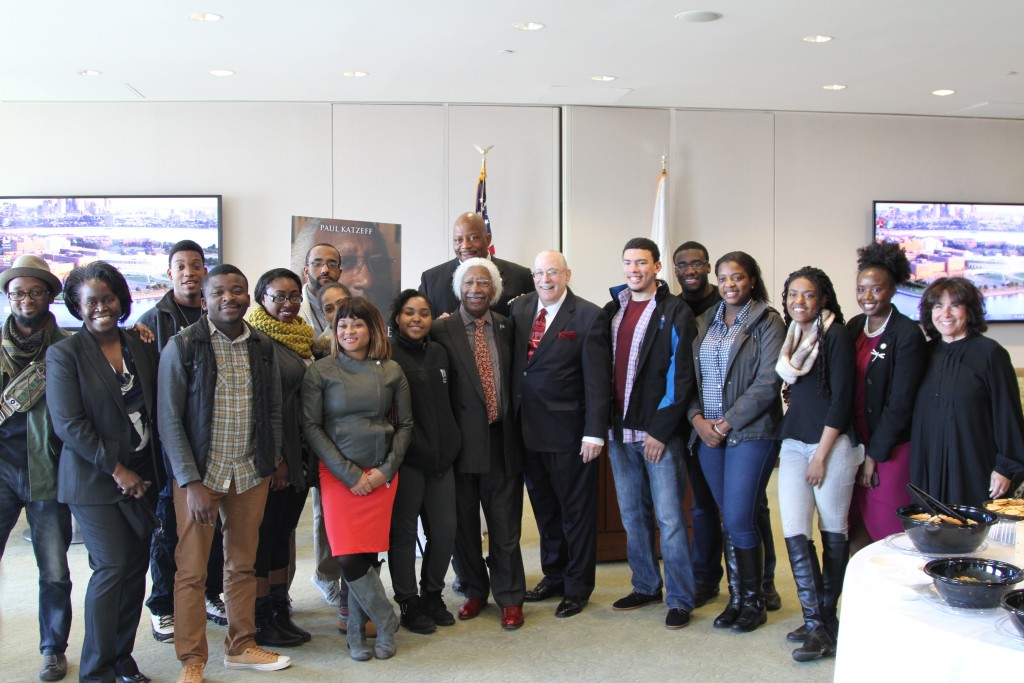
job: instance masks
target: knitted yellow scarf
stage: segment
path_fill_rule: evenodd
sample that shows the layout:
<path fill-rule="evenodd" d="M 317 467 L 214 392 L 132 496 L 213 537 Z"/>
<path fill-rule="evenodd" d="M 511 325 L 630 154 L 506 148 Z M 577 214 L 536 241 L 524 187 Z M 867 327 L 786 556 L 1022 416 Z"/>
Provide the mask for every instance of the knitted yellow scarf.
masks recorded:
<path fill-rule="evenodd" d="M 270 316 L 262 306 L 257 305 L 247 314 L 247 320 L 251 326 L 263 332 L 296 353 L 303 358 L 313 358 L 312 350 L 314 333 L 312 328 L 302 317 L 297 317 L 290 323 L 284 323 Z"/>

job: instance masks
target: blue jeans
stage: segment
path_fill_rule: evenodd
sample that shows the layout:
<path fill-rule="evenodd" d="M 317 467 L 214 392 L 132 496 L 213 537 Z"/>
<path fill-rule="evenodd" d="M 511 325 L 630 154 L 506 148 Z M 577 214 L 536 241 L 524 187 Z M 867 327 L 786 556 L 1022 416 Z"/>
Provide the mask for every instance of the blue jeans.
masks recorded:
<path fill-rule="evenodd" d="M 743 549 L 755 548 L 762 543 L 757 524 L 757 515 L 777 456 L 778 442 L 770 439 L 744 441 L 735 445 L 724 443 L 721 447 L 711 448 L 702 442 L 699 447 L 699 456 L 702 470 L 722 514 L 723 524 L 735 547 Z"/>
<path fill-rule="evenodd" d="M 694 585 L 687 528 L 682 503 L 685 494 L 686 480 L 682 443 L 677 437 L 667 443 L 662 457 L 658 463 L 648 462 L 643 458 L 643 442 L 625 444 L 612 440 L 608 444 L 620 513 L 627 536 L 627 558 L 632 574 L 632 585 L 636 592 L 649 595 L 658 593 L 663 586 L 656 553 L 654 528 L 655 518 L 660 530 L 660 542 L 665 574 L 666 600 L 667 607 L 693 611 Z"/>
<path fill-rule="evenodd" d="M 28 470 L 17 468 L 0 459 L 0 557 L 1 559 L 10 533 L 24 507 L 30 528 L 34 552 L 39 573 L 39 602 L 38 613 L 40 636 L 40 651 L 44 654 L 62 653 L 66 651 L 71 623 L 71 580 L 67 557 L 72 534 L 70 509 L 56 500 L 29 501 Z"/>

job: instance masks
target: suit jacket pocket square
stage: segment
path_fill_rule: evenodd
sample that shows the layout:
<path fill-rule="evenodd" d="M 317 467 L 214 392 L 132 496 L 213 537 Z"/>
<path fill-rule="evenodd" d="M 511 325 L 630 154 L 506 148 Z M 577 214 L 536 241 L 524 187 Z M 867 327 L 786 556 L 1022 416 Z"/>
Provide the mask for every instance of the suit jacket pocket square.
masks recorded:
<path fill-rule="evenodd" d="M 577 336 L 575 331 L 571 330 L 566 331 L 558 332 L 557 339 L 575 340 Z"/>

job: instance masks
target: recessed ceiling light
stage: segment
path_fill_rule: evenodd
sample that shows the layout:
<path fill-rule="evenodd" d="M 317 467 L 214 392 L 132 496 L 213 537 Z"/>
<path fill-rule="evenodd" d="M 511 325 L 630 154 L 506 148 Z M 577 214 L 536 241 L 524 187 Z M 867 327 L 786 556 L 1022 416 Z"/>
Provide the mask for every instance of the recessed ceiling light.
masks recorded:
<path fill-rule="evenodd" d="M 812 43 L 816 44 L 825 43 L 829 42 L 833 40 L 833 36 L 817 35 L 810 35 L 802 38 L 803 42 Z"/>
<path fill-rule="evenodd" d="M 85 77 L 95 77 L 101 75 L 100 71 L 89 69 L 78 71 L 78 75 Z"/>
<path fill-rule="evenodd" d="M 956 90 L 945 89 L 941 89 L 932 92 L 933 95 L 943 97 L 955 94 Z"/>
<path fill-rule="evenodd" d="M 194 13 L 188 16 L 189 18 L 195 21 L 202 22 L 214 22 L 219 21 L 223 18 L 222 15 L 211 13 Z"/>
<path fill-rule="evenodd" d="M 234 71 L 225 69 L 214 69 L 209 71 L 210 74 L 217 77 L 226 77 L 234 75 L 235 73 Z"/>
<path fill-rule="evenodd" d="M 592 80 L 602 82 L 608 82 L 616 80 L 617 78 L 616 76 L 608 75 L 595 75 L 591 77 Z"/>
<path fill-rule="evenodd" d="M 368 72 L 360 71 L 346 71 L 342 73 L 344 76 L 352 78 L 362 78 L 368 76 Z"/>
<path fill-rule="evenodd" d="M 497 52 L 500 54 L 515 54 L 515 50 L 507 49 L 502 49 Z"/>
<path fill-rule="evenodd" d="M 513 28 L 524 31 L 535 31 L 543 29 L 545 26 L 545 24 L 537 22 L 521 22 L 513 25 Z"/>
<path fill-rule="evenodd" d="M 682 21 L 693 23 L 701 23 L 717 21 L 723 17 L 721 13 L 713 11 L 686 11 L 675 15 L 675 19 Z"/>
<path fill-rule="evenodd" d="M 823 86 L 823 89 L 833 91 L 837 91 L 844 90 L 847 86 L 840 84 L 830 84 Z"/>

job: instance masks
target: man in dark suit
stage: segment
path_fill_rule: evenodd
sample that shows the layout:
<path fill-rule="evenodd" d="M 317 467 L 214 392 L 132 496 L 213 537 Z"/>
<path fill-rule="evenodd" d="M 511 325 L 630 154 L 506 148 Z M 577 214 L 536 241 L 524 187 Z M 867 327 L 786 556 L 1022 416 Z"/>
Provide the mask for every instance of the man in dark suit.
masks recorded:
<path fill-rule="evenodd" d="M 501 296 L 502 287 L 497 267 L 488 259 L 471 258 L 456 268 L 453 289 L 460 294 L 461 305 L 454 314 L 436 322 L 432 330 L 433 338 L 445 347 L 450 359 L 453 407 L 462 435 L 463 448 L 455 463 L 457 528 L 454 559 L 466 598 L 459 610 L 460 620 L 474 619 L 487 603 L 488 591 L 502 609 L 502 627 L 509 631 L 523 626 L 522 606 L 525 592 L 525 576 L 520 545 L 522 506 L 522 458 L 517 431 L 512 427 L 510 384 L 512 361 L 512 334 L 510 320 L 488 308 Z M 488 527 L 490 556 L 485 564 L 482 551 L 479 511 L 482 504 Z"/>
<path fill-rule="evenodd" d="M 525 447 L 525 482 L 540 533 L 543 580 L 525 594 L 526 601 L 540 601 L 559 594 L 565 595 L 555 611 L 556 617 L 571 617 L 583 610 L 595 585 L 598 465 L 593 461 L 600 455 L 608 428 L 611 391 L 611 358 L 608 319 L 601 307 L 578 297 L 567 288 L 572 274 L 561 252 L 547 250 L 536 257 L 533 274 L 536 290 L 515 300 L 510 308 L 514 331 L 513 372 L 513 408 Z"/>
<path fill-rule="evenodd" d="M 497 268 L 502 283 L 500 295 L 492 305 L 493 310 L 504 316 L 508 315 L 508 303 L 512 298 L 533 290 L 532 276 L 528 268 L 490 255 L 489 250 L 492 236 L 487 233 L 486 225 L 480 214 L 469 212 L 460 215 L 453 225 L 453 245 L 455 256 L 452 260 L 422 272 L 419 291 L 426 296 L 436 317 L 446 313 L 452 313 L 459 308 L 460 300 L 456 293 L 458 287 L 453 288 L 453 275 L 460 264 L 470 258 L 488 258 Z"/>

